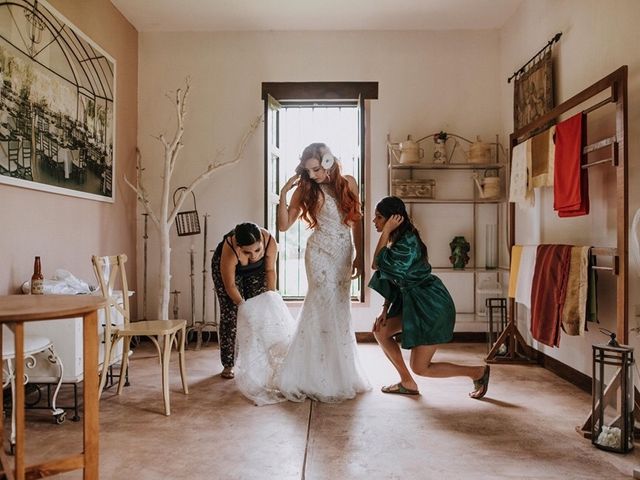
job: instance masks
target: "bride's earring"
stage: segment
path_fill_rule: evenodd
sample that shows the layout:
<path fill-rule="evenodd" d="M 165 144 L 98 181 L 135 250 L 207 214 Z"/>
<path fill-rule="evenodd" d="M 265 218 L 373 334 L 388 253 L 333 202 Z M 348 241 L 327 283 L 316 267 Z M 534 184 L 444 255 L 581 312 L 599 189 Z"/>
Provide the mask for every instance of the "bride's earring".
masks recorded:
<path fill-rule="evenodd" d="M 330 172 L 328 169 L 326 172 L 327 177 L 327 181 L 330 181 L 331 177 L 330 179 Z"/>

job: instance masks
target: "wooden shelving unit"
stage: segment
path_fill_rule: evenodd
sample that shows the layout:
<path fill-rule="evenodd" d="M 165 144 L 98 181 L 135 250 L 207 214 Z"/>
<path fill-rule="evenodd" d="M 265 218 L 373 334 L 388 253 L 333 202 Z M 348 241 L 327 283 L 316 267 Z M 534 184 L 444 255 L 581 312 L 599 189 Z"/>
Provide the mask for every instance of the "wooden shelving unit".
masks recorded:
<path fill-rule="evenodd" d="M 467 195 L 462 194 L 458 191 L 440 192 L 436 181 L 433 198 L 419 197 L 404 197 L 400 196 L 407 206 L 409 214 L 413 216 L 414 210 L 422 205 L 468 205 L 473 212 L 472 238 L 467 238 L 471 245 L 470 255 L 474 264 L 470 264 L 462 270 L 439 266 L 442 262 L 433 262 L 432 267 L 434 273 L 453 274 L 473 274 L 473 311 L 458 311 L 458 316 L 462 321 L 471 319 L 478 321 L 485 318 L 477 315 L 477 309 L 479 275 L 495 274 L 495 279 L 499 282 L 502 273 L 507 269 L 503 268 L 489 269 L 477 265 L 478 257 L 477 253 L 478 233 L 479 229 L 484 236 L 484 231 L 479 223 L 478 206 L 486 205 L 495 206 L 494 222 L 486 223 L 496 223 L 498 230 L 498 239 L 503 238 L 506 232 L 504 222 L 501 222 L 501 206 L 506 203 L 506 164 L 500 162 L 498 143 L 496 139 L 493 163 L 449 163 L 439 164 L 433 163 L 399 164 L 391 151 L 393 145 L 388 134 L 387 139 L 388 195 L 394 195 L 394 180 L 412 180 L 423 179 L 427 171 L 442 179 L 447 178 L 460 184 Z M 481 198 L 473 182 L 472 174 L 463 179 L 465 173 L 482 175 L 485 171 L 491 171 L 501 178 L 502 194 L 495 198 Z M 452 232 L 451 239 L 457 233 Z M 462 281 L 471 281 L 467 279 Z"/>

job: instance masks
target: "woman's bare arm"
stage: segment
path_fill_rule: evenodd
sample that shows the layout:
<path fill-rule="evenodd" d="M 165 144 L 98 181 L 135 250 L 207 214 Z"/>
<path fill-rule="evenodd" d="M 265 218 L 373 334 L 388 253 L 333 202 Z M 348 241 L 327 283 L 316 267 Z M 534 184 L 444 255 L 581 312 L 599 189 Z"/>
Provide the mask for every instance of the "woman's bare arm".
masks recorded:
<path fill-rule="evenodd" d="M 301 194 L 298 188 L 295 190 L 292 196 L 290 205 L 287 206 L 286 201 L 287 194 L 297 183 L 299 179 L 299 176 L 295 176 L 290 178 L 281 189 L 277 211 L 277 222 L 278 230 L 283 232 L 287 230 L 296 222 L 300 215 L 301 211 Z"/>
<path fill-rule="evenodd" d="M 388 244 L 391 233 L 403 223 L 404 219 L 401 215 L 392 215 L 386 222 L 383 228 L 379 239 L 378 240 L 373 256 L 372 269 L 377 270 L 376 258 L 382 249 Z"/>
<path fill-rule="evenodd" d="M 355 256 L 352 267 L 352 278 L 356 278 L 363 274 L 364 267 L 363 246 L 363 237 L 362 220 L 354 221 L 351 227 L 355 249 Z M 347 180 L 350 190 L 356 197 L 359 201 L 359 189 L 355 178 L 349 175 L 345 175 L 345 179 Z"/>
<path fill-rule="evenodd" d="M 266 286 L 267 290 L 274 291 L 276 290 L 277 280 L 276 262 L 278 253 L 278 245 L 273 235 L 265 253 L 265 264 Z"/>
<path fill-rule="evenodd" d="M 236 285 L 235 278 L 235 272 L 238 261 L 233 250 L 225 240 L 223 245 L 220 264 L 221 275 L 224 287 L 227 294 L 235 305 L 241 304 L 244 300 Z"/>

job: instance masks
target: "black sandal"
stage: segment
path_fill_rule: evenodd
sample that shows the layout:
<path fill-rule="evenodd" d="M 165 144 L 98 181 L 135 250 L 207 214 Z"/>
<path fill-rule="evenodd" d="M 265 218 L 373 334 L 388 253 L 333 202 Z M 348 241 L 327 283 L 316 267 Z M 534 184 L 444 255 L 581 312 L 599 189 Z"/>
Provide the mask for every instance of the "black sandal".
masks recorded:
<path fill-rule="evenodd" d="M 489 381 L 490 375 L 490 369 L 489 365 L 486 365 L 483 374 L 481 378 L 473 381 L 474 387 L 474 391 L 469 393 L 470 398 L 479 399 L 483 398 L 486 394 L 488 390 Z"/>

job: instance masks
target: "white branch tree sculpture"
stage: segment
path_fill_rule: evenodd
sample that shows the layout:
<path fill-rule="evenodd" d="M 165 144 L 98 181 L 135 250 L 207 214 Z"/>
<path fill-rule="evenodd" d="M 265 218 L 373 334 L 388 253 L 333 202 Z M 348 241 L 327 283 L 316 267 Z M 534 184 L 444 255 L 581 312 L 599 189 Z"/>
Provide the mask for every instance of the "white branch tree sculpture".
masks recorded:
<path fill-rule="evenodd" d="M 185 91 L 178 89 L 175 95 L 175 99 L 169 97 L 171 101 L 175 101 L 175 105 L 178 124 L 172 140 L 168 142 L 163 134 L 156 137 L 162 144 L 164 148 L 164 171 L 162 177 L 162 193 L 159 214 L 152 208 L 148 193 L 143 182 L 143 171 L 140 151 L 137 149 L 137 186 L 133 185 L 125 176 L 125 182 L 136 192 L 137 198 L 157 228 L 160 236 L 160 293 L 158 299 L 157 319 L 169 319 L 168 312 L 170 292 L 170 229 L 187 196 L 202 182 L 209 178 L 216 170 L 237 163 L 242 157 L 245 147 L 262 120 L 262 116 L 258 116 L 251 123 L 240 142 L 235 156 L 232 160 L 225 162 L 218 161 L 222 155 L 222 151 L 218 151 L 215 157 L 208 165 L 205 171 L 195 178 L 186 189 L 182 191 L 175 205 L 170 207 L 169 203 L 171 187 L 171 178 L 175 168 L 178 155 L 183 146 L 181 142 L 184 130 L 184 120 L 186 112 L 186 101 L 191 87 L 187 78 Z"/>

